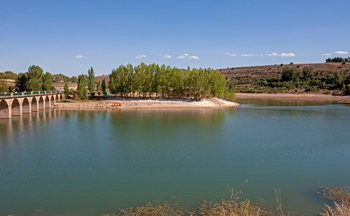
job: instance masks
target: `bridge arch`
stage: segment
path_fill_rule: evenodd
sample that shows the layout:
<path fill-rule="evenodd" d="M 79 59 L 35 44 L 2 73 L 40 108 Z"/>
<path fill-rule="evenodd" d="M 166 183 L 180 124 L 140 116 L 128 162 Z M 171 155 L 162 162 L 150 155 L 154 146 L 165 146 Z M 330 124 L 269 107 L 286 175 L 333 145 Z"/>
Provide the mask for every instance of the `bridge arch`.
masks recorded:
<path fill-rule="evenodd" d="M 55 105 L 56 101 L 56 99 L 54 95 L 51 95 L 51 105 Z"/>
<path fill-rule="evenodd" d="M 45 98 L 45 108 L 51 108 L 51 99 L 50 95 L 47 95 Z"/>
<path fill-rule="evenodd" d="M 40 96 L 38 103 L 39 101 L 39 110 L 45 110 L 45 100 L 43 96 Z"/>
<path fill-rule="evenodd" d="M 0 101 L 0 118 L 11 118 L 11 110 L 10 105 L 7 100 L 3 100 L 5 99 L 1 100 Z"/>
<path fill-rule="evenodd" d="M 40 98 L 36 97 L 33 97 L 31 103 L 31 111 L 34 112 L 38 112 L 39 110 L 39 103 L 38 99 Z"/>
<path fill-rule="evenodd" d="M 24 98 L 22 105 L 22 113 L 26 113 L 27 114 L 31 113 L 31 98 Z"/>
<path fill-rule="evenodd" d="M 11 115 L 13 115 L 14 117 L 14 115 L 18 116 L 22 115 L 22 106 L 23 98 L 19 99 L 20 98 L 15 98 L 14 100 L 13 98 L 11 109 Z"/>

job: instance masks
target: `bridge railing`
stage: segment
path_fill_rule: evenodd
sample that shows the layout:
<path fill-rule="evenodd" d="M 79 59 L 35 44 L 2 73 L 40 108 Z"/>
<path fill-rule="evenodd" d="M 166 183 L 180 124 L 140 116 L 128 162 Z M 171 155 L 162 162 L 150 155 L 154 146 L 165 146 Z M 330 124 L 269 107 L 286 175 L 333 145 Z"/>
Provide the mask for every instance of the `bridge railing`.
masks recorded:
<path fill-rule="evenodd" d="M 27 95 L 35 95 L 46 94 L 50 94 L 55 93 L 53 94 L 59 93 L 63 93 L 63 91 L 28 91 L 24 92 L 2 92 L 0 93 L 0 97 L 8 97 L 12 96 Z"/>

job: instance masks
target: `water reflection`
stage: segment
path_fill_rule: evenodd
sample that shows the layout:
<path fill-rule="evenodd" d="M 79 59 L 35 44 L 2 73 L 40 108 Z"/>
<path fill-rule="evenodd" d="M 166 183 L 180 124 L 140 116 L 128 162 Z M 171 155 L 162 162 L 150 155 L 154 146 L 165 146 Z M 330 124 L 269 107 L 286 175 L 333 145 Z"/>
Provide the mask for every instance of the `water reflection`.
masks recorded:
<path fill-rule="evenodd" d="M 43 215 L 98 215 L 122 208 L 139 205 L 152 200 L 166 200 L 170 197 L 181 197 L 177 202 L 186 207 L 194 207 L 204 199 L 221 196 L 228 193 L 228 186 L 236 187 L 248 178 L 249 182 L 243 189 L 242 199 L 249 197 L 256 203 L 262 197 L 270 208 L 275 206 L 273 187 L 282 189 L 287 209 L 299 215 L 308 215 L 322 210 L 323 206 L 316 195 L 304 196 L 322 183 L 336 185 L 349 179 L 349 133 L 345 129 L 350 127 L 349 106 L 338 105 L 316 106 L 285 106 L 262 101 L 263 106 L 257 105 L 224 109 L 124 110 L 92 111 L 46 110 L 16 118 L 0 120 L 0 214 L 28 215 L 36 209 L 42 210 Z"/>

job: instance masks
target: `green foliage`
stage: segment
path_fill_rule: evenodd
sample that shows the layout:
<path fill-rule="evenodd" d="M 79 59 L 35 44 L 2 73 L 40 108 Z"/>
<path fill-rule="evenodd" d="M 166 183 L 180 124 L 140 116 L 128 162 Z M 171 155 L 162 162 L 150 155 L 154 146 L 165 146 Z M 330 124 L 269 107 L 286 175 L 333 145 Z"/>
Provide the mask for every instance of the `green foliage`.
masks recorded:
<path fill-rule="evenodd" d="M 73 76 L 70 78 L 71 82 L 77 82 L 78 80 L 79 79 L 75 76 Z"/>
<path fill-rule="evenodd" d="M 198 68 L 200 69 L 180 69 L 164 65 L 153 64 L 147 65 L 143 63 L 134 67 L 130 63 L 126 66 L 122 65 L 117 68 L 112 70 L 110 77 L 109 88 L 112 94 L 120 94 L 122 97 L 137 92 L 144 97 L 148 96 L 150 97 L 153 93 L 160 94 L 165 98 L 165 94 L 175 97 L 183 95 L 188 90 L 197 99 L 213 96 L 220 97 L 225 97 L 226 80 L 224 76 L 218 71 L 210 68 L 206 69 Z"/>
<path fill-rule="evenodd" d="M 96 85 L 96 89 L 98 92 L 101 91 L 101 82 L 99 81 L 97 81 Z"/>
<path fill-rule="evenodd" d="M 64 88 L 64 90 L 65 98 L 68 99 L 69 95 L 69 90 L 67 82 L 66 81 Z"/>
<path fill-rule="evenodd" d="M 6 80 L 4 79 L 0 79 L 0 92 L 9 92 L 9 87 Z"/>
<path fill-rule="evenodd" d="M 61 74 L 56 74 L 52 75 L 52 80 L 56 82 L 60 82 L 61 81 L 66 82 L 70 82 L 71 80 L 71 78 L 67 76 L 60 73 Z"/>
<path fill-rule="evenodd" d="M 309 81 L 314 79 L 315 75 L 314 74 L 313 67 L 309 66 L 311 67 L 305 67 L 302 72 L 303 76 L 305 80 L 309 80 Z"/>
<path fill-rule="evenodd" d="M 345 94 L 350 95 L 350 84 L 347 84 L 345 87 L 344 92 Z"/>
<path fill-rule="evenodd" d="M 22 91 L 27 91 L 28 89 L 28 84 L 27 86 L 28 80 L 28 73 L 19 73 L 16 79 L 15 86 L 16 84 L 16 89 L 19 91 L 24 92 Z"/>
<path fill-rule="evenodd" d="M 283 68 L 282 77 L 282 81 L 297 81 L 297 80 L 299 77 L 300 72 L 299 68 L 288 67 L 288 66 Z"/>
<path fill-rule="evenodd" d="M 87 91 L 86 86 L 86 78 L 84 74 L 78 76 L 78 81 L 77 94 L 78 98 L 83 99 Z"/>
<path fill-rule="evenodd" d="M 326 62 L 344 62 L 342 61 L 346 60 L 341 57 L 337 57 L 333 58 L 332 59 L 330 58 L 326 59 Z"/>
<path fill-rule="evenodd" d="M 101 88 L 104 95 L 106 91 L 106 83 L 104 78 L 102 81 Z"/>
<path fill-rule="evenodd" d="M 0 79 L 15 79 L 17 78 L 17 74 L 11 71 L 6 71 L 4 72 L 0 72 Z"/>
<path fill-rule="evenodd" d="M 28 80 L 27 84 L 29 92 L 30 91 L 41 91 L 42 89 L 42 85 L 43 69 L 40 67 L 36 65 L 33 65 L 28 68 Z"/>
<path fill-rule="evenodd" d="M 51 84 L 53 83 L 52 79 L 52 75 L 48 72 L 46 72 L 42 79 L 43 80 L 42 89 L 45 91 L 49 91 L 51 90 L 53 85 Z"/>
<path fill-rule="evenodd" d="M 93 68 L 91 67 L 88 71 L 88 88 L 89 92 L 93 92 L 95 89 L 95 74 Z"/>

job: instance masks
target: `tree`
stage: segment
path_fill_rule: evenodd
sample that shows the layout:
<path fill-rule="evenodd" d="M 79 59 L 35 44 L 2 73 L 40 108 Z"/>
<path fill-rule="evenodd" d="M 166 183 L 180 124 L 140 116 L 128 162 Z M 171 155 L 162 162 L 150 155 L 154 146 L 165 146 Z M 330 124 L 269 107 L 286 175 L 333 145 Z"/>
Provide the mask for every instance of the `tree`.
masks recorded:
<path fill-rule="evenodd" d="M 69 95 L 69 90 L 67 82 L 66 81 L 64 88 L 64 90 L 65 98 L 68 99 Z"/>
<path fill-rule="evenodd" d="M 99 81 L 97 81 L 96 86 L 96 88 L 98 92 L 101 91 L 101 82 Z"/>
<path fill-rule="evenodd" d="M 95 74 L 93 68 L 91 67 L 88 71 L 88 89 L 90 93 L 94 91 L 95 89 Z"/>
<path fill-rule="evenodd" d="M 78 80 L 79 79 L 75 76 L 72 76 L 71 78 L 71 82 L 77 82 Z"/>
<path fill-rule="evenodd" d="M 313 80 L 315 75 L 314 76 L 313 67 L 305 67 L 302 72 L 305 80 L 309 80 L 309 81 Z"/>
<path fill-rule="evenodd" d="M 16 84 L 16 89 L 19 91 L 24 92 L 22 91 L 27 91 L 28 89 L 28 84 L 27 86 L 28 78 L 28 74 L 26 73 L 19 73 L 16 79 L 15 86 Z"/>
<path fill-rule="evenodd" d="M 85 95 L 87 91 L 86 86 L 86 78 L 84 74 L 80 75 L 79 74 L 78 79 L 77 95 L 80 99 L 84 98 Z"/>
<path fill-rule="evenodd" d="M 106 86 L 105 79 L 103 79 L 102 82 L 101 86 L 103 94 L 105 94 L 106 90 Z"/>
<path fill-rule="evenodd" d="M 5 79 L 1 79 L 0 77 L 0 92 L 9 92 L 9 87 L 6 80 Z"/>
<path fill-rule="evenodd" d="M 299 78 L 300 70 L 297 68 L 291 68 L 287 66 L 283 68 L 282 77 L 282 81 L 295 81 Z"/>
<path fill-rule="evenodd" d="M 42 85 L 43 69 L 40 67 L 36 65 L 33 65 L 28 68 L 28 90 L 31 91 L 41 91 L 42 89 Z"/>
<path fill-rule="evenodd" d="M 51 90 L 53 85 L 52 84 L 52 75 L 48 72 L 47 71 L 43 77 L 43 81 L 42 88 L 44 91 L 49 91 Z"/>

